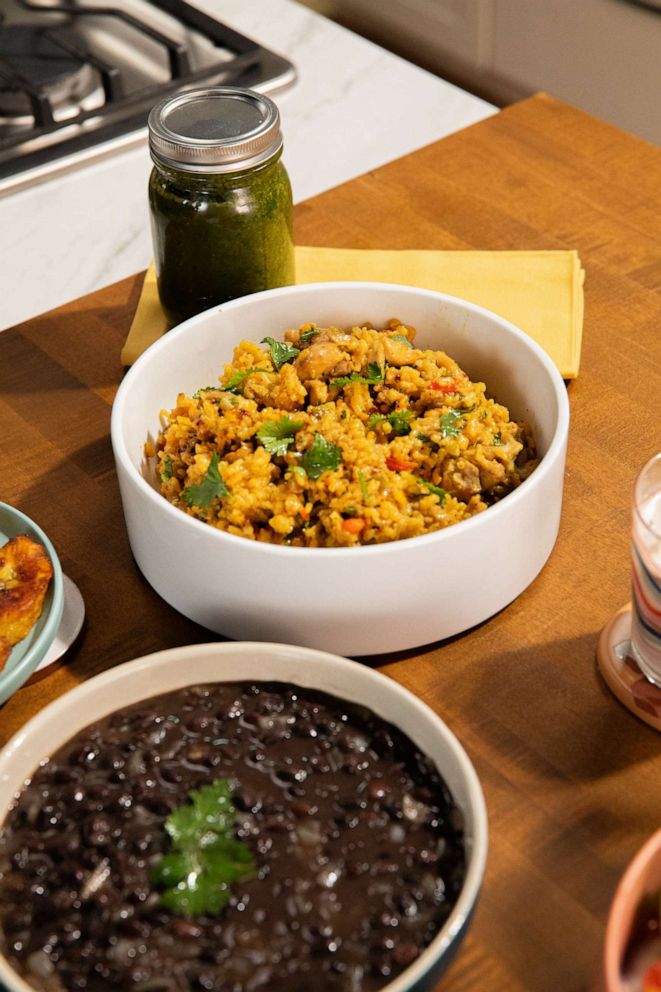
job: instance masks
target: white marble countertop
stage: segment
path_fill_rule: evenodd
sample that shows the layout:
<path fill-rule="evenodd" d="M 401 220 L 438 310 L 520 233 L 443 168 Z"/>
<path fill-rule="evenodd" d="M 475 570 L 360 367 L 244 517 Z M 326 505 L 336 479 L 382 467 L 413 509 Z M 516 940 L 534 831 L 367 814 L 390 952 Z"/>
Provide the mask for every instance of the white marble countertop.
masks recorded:
<path fill-rule="evenodd" d="M 495 107 L 387 52 L 291 0 L 195 0 L 207 12 L 293 61 L 299 78 L 291 88 L 274 96 L 282 114 L 286 164 L 292 180 L 295 201 L 303 200 L 495 113 Z M 0 199 L 0 331 L 145 268 L 151 256 L 146 189 L 150 163 L 145 140 L 143 147 L 123 152 Z"/>

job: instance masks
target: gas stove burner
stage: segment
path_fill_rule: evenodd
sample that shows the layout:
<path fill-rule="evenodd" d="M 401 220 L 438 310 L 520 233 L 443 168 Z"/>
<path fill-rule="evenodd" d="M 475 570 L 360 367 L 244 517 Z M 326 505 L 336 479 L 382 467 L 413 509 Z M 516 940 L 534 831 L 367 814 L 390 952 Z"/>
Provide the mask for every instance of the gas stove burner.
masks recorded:
<path fill-rule="evenodd" d="M 53 121 L 65 121 L 77 115 L 81 108 L 88 110 L 102 105 L 104 101 L 103 88 L 96 72 L 91 66 L 72 55 L 49 29 L 25 24 L 15 24 L 0 28 L 0 61 L 9 71 L 7 78 L 0 77 L 0 124 L 15 128 L 30 126 L 38 115 L 30 95 L 47 100 Z M 23 89 L 17 89 L 8 79 L 10 75 Z"/>
<path fill-rule="evenodd" d="M 187 88 L 232 85 L 269 92 L 292 84 L 296 71 L 287 60 L 237 32 L 185 0 L 95 0 L 49 0 L 48 4 L 25 0 L 0 0 L 0 196 L 81 164 L 146 144 L 146 123 L 151 108 L 164 97 Z"/>

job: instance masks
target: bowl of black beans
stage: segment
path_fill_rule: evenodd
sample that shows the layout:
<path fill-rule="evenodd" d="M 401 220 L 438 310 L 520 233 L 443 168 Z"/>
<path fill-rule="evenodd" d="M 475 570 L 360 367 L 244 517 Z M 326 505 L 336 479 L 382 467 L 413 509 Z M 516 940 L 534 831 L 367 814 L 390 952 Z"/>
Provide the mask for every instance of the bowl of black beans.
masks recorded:
<path fill-rule="evenodd" d="M 225 643 L 176 648 L 123 664 L 78 686 L 34 717 L 0 753 L 0 983 L 11 992 L 107 992 L 118 989 L 145 992 L 422 992 L 433 988 L 455 954 L 470 923 L 480 889 L 487 853 L 487 819 L 478 776 L 458 741 L 434 712 L 393 680 L 353 661 L 305 648 L 267 643 Z"/>

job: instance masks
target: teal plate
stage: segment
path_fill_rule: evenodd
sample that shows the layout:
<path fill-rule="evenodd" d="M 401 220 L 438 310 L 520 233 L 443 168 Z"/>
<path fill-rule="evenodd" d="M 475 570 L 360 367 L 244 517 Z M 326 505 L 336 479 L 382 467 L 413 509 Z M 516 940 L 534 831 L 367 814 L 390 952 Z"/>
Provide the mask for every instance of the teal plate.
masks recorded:
<path fill-rule="evenodd" d="M 54 574 L 46 594 L 41 615 L 26 637 L 14 647 L 5 666 L 0 673 L 0 705 L 25 683 L 44 657 L 57 632 L 63 612 L 63 577 L 58 557 L 48 537 L 29 517 L 7 504 L 0 502 L 0 546 L 19 534 L 25 534 L 38 541 L 44 546 L 52 562 Z"/>

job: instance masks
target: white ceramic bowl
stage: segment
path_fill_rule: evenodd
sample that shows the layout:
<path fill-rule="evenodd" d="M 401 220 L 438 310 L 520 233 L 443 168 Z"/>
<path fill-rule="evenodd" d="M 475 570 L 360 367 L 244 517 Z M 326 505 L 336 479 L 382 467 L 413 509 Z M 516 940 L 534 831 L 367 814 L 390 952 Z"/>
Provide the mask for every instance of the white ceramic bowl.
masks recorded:
<path fill-rule="evenodd" d="M 491 312 L 462 300 L 415 288 L 373 283 L 323 283 L 284 288 L 246 297 L 196 316 L 161 338 L 136 362 L 121 384 L 113 406 L 111 435 L 129 538 L 135 559 L 148 581 L 168 603 L 203 626 L 230 637 L 294 642 L 351 656 L 407 649 L 454 635 L 490 617 L 517 597 L 539 573 L 553 548 L 559 524 L 569 416 L 565 385 L 551 360 L 528 336 Z M 393 543 L 349 549 L 288 548 L 251 541 L 221 532 L 180 511 L 161 496 L 145 464 L 144 443 L 159 434 L 159 411 L 174 407 L 179 391 L 193 392 L 217 378 L 239 340 L 282 336 L 284 330 L 312 320 L 320 324 L 352 325 L 368 319 L 376 325 L 395 316 L 417 328 L 420 347 L 444 348 L 473 379 L 486 381 L 488 393 L 509 407 L 512 417 L 530 422 L 543 461 L 520 487 L 482 514 L 438 532 Z"/>
<path fill-rule="evenodd" d="M 381 992 L 420 992 L 432 988 L 452 959 L 466 931 L 479 894 L 487 853 L 487 819 L 482 791 L 472 764 L 454 735 L 433 711 L 393 680 L 358 663 L 305 648 L 265 643 L 226 643 L 173 648 L 119 666 L 80 685 L 45 708 L 17 733 L 0 754 L 0 825 L 4 821 L 9 805 L 39 763 L 84 727 L 118 709 L 163 693 L 193 684 L 247 680 L 284 682 L 327 692 L 342 699 L 361 704 L 401 729 L 434 763 L 449 788 L 464 817 L 468 871 L 458 901 L 440 932 L 419 958 Z M 3 982 L 10 992 L 32 992 L 31 988 L 0 955 L 0 988 Z"/>

